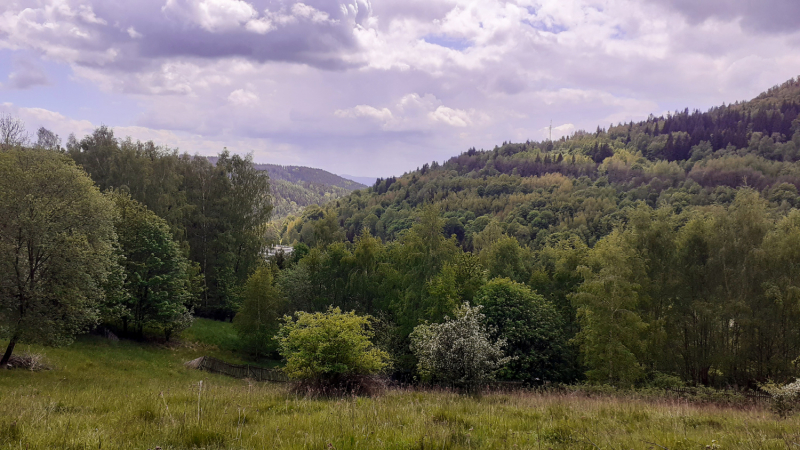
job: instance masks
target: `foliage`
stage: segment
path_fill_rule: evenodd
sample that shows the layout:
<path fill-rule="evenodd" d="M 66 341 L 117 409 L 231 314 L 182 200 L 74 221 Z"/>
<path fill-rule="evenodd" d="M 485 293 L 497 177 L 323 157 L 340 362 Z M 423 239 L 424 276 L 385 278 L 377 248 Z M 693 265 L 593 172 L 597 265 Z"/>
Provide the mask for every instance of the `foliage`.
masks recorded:
<path fill-rule="evenodd" d="M 67 144 L 68 153 L 92 178 L 101 190 L 118 189 L 127 193 L 167 222 L 174 238 L 187 253 L 189 259 L 198 264 L 203 278 L 202 300 L 196 305 L 198 313 L 219 318 L 229 318 L 234 315 L 237 305 L 236 291 L 260 262 L 266 243 L 266 224 L 271 216 L 272 207 L 267 173 L 255 169 L 251 156 L 241 157 L 223 150 L 213 165 L 207 158 L 195 157 L 165 148 L 158 147 L 152 142 L 143 143 L 117 139 L 111 129 L 102 126 L 79 141 L 72 137 Z"/>
<path fill-rule="evenodd" d="M 642 374 L 642 368 L 637 358 L 643 350 L 641 334 L 646 326 L 637 313 L 640 285 L 637 281 L 638 272 L 642 267 L 641 261 L 619 232 L 615 231 L 596 246 L 589 254 L 588 265 L 580 269 L 585 280 L 574 298 L 581 327 L 578 337 L 584 362 L 590 368 L 586 375 L 591 381 L 628 385 L 638 380 Z"/>
<path fill-rule="evenodd" d="M 800 407 L 800 379 L 782 386 L 777 385 L 772 382 L 767 383 L 761 386 L 763 390 L 770 394 L 772 398 L 771 409 L 782 418 L 785 418 L 797 411 Z"/>
<path fill-rule="evenodd" d="M 202 277 L 193 276 L 189 263 L 173 240 L 167 223 L 127 194 L 115 193 L 112 198 L 116 206 L 117 216 L 115 223 L 125 276 L 124 288 L 128 294 L 123 302 L 119 317 L 123 324 L 123 329 L 127 333 L 129 324 L 140 338 L 146 328 L 159 330 L 168 341 L 172 334 L 181 331 L 192 324 L 191 307 L 197 300 L 193 295 L 202 283 Z"/>
<path fill-rule="evenodd" d="M 446 318 L 443 324 L 425 324 L 417 326 L 411 334 L 411 348 L 418 360 L 418 371 L 424 380 L 450 385 L 471 392 L 476 392 L 494 378 L 497 372 L 515 358 L 505 356 L 503 350 L 506 345 L 505 339 L 491 340 L 491 333 L 484 324 L 485 317 L 481 312 L 482 306 L 471 307 L 467 302 L 457 309 L 455 319 Z"/>
<path fill-rule="evenodd" d="M 276 337 L 278 341 L 280 354 L 287 361 L 284 370 L 290 378 L 299 380 L 316 379 L 336 380 L 348 376 L 378 374 L 389 366 L 388 356 L 386 352 L 375 347 L 369 340 L 373 335 L 370 324 L 372 317 L 355 315 L 355 312 L 344 313 L 338 308 L 331 307 L 325 312 L 312 313 L 298 312 L 293 317 L 285 316 Z"/>
<path fill-rule="evenodd" d="M 0 364 L 5 364 L 19 342 L 59 345 L 71 342 L 75 334 L 85 331 L 99 320 L 101 305 L 106 300 L 106 287 L 116 291 L 120 286 L 110 286 L 108 280 L 117 263 L 114 251 L 116 240 L 113 224 L 114 213 L 113 204 L 94 187 L 91 180 L 67 158 L 55 152 L 27 149 L 9 149 L 0 151 L 0 269 L 0 336 L 10 339 L 9 344 Z"/>
<path fill-rule="evenodd" d="M 514 282 L 506 278 L 492 279 L 480 289 L 476 297 L 476 303 L 482 307 L 481 312 L 485 315 L 488 328 L 494 331 L 492 338 L 503 338 L 507 341 L 506 353 L 513 358 L 500 372 L 501 378 L 513 380 L 523 380 L 529 383 L 537 384 L 568 379 L 569 374 L 562 373 L 569 367 L 564 360 L 564 354 L 568 351 L 561 318 L 554 306 L 532 291 L 526 285 Z"/>
<path fill-rule="evenodd" d="M 496 327 L 492 339 L 507 339 L 516 359 L 501 376 L 520 378 L 547 369 L 543 377 L 573 381 L 585 375 L 591 382 L 627 386 L 687 384 L 691 385 L 753 387 L 769 379 L 784 380 L 797 375 L 792 361 L 800 351 L 800 212 L 800 167 L 800 82 L 794 79 L 748 102 L 725 105 L 705 112 L 685 110 L 589 132 L 581 131 L 556 141 L 506 143 L 489 150 L 471 149 L 442 163 L 434 162 L 401 176 L 378 180 L 373 186 L 334 200 L 334 191 L 352 188 L 321 170 L 272 166 L 273 194 L 293 196 L 310 206 L 278 224 L 265 225 L 272 211 L 267 177 L 249 158 L 222 153 L 218 159 L 194 157 L 150 144 L 118 139 L 103 126 L 80 141 L 71 136 L 66 149 L 102 189 L 119 189 L 166 221 L 174 241 L 192 262 L 189 278 L 203 274 L 203 287 L 191 285 L 191 295 L 202 294 L 196 310 L 206 316 L 230 319 L 242 305 L 245 282 L 262 263 L 265 245 L 280 239 L 296 249 L 290 258 L 282 254 L 271 262 L 271 286 L 286 297 L 286 312 L 324 313 L 331 306 L 381 318 L 380 342 L 392 350 L 399 378 L 411 379 L 417 363 L 410 351 L 410 334 L 419 324 L 442 321 L 465 302 L 476 303 L 486 294 L 486 313 Z M 126 274 L 113 264 L 101 286 L 107 294 L 97 311 L 110 316 L 129 300 L 117 288 Z M 42 130 L 36 147 L 59 151 L 58 137 Z M 9 148 L 30 142 L 23 131 Z M 525 363 L 538 369 L 512 369 Z M 5 121 L 13 129 L 19 122 Z"/>
<path fill-rule="evenodd" d="M 279 289 L 274 283 L 272 268 L 266 265 L 262 265 L 250 276 L 244 286 L 241 294 L 242 304 L 233 321 L 234 326 L 245 351 L 253 354 L 257 357 L 265 355 L 275 349 L 273 338 L 278 328 L 278 322 L 284 303 L 284 299 Z"/>
<path fill-rule="evenodd" d="M 334 185 L 308 182 L 300 180 L 296 181 L 289 181 L 278 178 L 270 172 L 270 179 L 271 191 L 274 197 L 274 220 L 281 220 L 288 217 L 289 220 L 302 213 L 303 209 L 311 205 L 322 205 L 345 196 L 356 189 L 365 187 L 354 183 L 347 187 L 339 187 Z M 256 165 L 259 167 L 264 165 Z"/>

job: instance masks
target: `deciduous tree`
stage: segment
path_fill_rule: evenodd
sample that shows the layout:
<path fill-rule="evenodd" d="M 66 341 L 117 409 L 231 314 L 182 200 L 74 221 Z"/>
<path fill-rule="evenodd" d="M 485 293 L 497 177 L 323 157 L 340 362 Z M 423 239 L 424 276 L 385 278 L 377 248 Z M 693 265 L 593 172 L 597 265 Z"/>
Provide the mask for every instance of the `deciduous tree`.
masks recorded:
<path fill-rule="evenodd" d="M 116 265 L 113 203 L 94 186 L 91 179 L 67 157 L 51 151 L 28 149 L 0 150 L 0 334 L 10 340 L 0 365 L 5 366 L 17 343 L 26 342 L 52 345 L 67 344 L 78 333 L 97 323 L 110 275 Z"/>

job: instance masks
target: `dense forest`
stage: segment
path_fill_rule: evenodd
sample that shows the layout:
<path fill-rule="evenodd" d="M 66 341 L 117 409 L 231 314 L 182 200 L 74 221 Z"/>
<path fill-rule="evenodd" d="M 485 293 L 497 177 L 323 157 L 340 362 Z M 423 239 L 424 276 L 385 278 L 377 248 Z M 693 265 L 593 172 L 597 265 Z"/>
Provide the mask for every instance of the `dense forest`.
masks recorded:
<path fill-rule="evenodd" d="M 544 142 L 505 143 L 491 150 L 471 149 L 442 163 L 433 162 L 403 176 L 387 178 L 321 206 L 311 203 L 298 216 L 288 215 L 278 230 L 270 225 L 275 190 L 305 189 L 324 199 L 330 191 L 308 189 L 315 184 L 351 189 L 310 169 L 270 167 L 264 172 L 249 158 L 223 152 L 211 160 L 115 137 L 105 126 L 79 141 L 71 137 L 63 150 L 48 130 L 40 130 L 36 144 L 4 142 L 0 168 L 7 172 L 0 203 L 4 217 L 20 217 L 0 228 L 0 240 L 11 257 L 0 260 L 9 274 L 0 285 L 11 306 L 0 311 L 0 332 L 10 328 L 45 285 L 64 292 L 91 292 L 98 306 L 69 329 L 75 331 L 100 322 L 139 337 L 154 329 L 168 338 L 191 320 L 191 313 L 233 320 L 245 350 L 255 355 L 276 354 L 275 336 L 281 315 L 299 312 L 351 311 L 373 317 L 374 342 L 391 357 L 394 374 L 411 381 L 420 374 L 418 357 L 411 350 L 421 330 L 433 330 L 459 314 L 481 320 L 509 358 L 499 376 L 531 384 L 585 381 L 615 385 L 753 387 L 768 380 L 785 381 L 797 375 L 800 362 L 800 124 L 800 80 L 793 79 L 749 101 L 717 107 L 705 112 L 687 110 Z M 65 240 L 56 232 L 55 245 L 42 247 L 34 233 L 24 246 L 16 236 L 43 220 L 33 190 L 45 199 L 62 195 L 64 190 L 48 190 L 42 176 L 53 168 L 84 197 L 72 200 L 98 219 L 96 226 L 88 228 L 68 222 L 78 237 Z M 37 291 L 24 288 L 19 274 L 40 267 L 37 259 L 23 258 L 42 249 L 78 248 L 94 273 L 62 285 L 46 279 Z M 294 252 L 265 259 L 264 247 L 277 240 L 294 245 Z M 78 273 L 70 258 L 60 254 L 45 261 L 59 261 L 65 274 Z M 12 340 L 34 340 L 20 331 Z"/>
<path fill-rule="evenodd" d="M 536 354 L 544 360 L 510 378 L 561 380 L 581 379 L 614 384 L 659 383 L 677 379 L 696 384 L 743 387 L 768 379 L 786 379 L 797 374 L 800 352 L 800 216 L 797 211 L 800 182 L 800 80 L 791 80 L 751 100 L 701 111 L 685 111 L 576 134 L 558 141 L 507 143 L 485 152 L 472 149 L 441 164 L 433 162 L 402 176 L 379 180 L 373 186 L 321 207 L 308 207 L 301 217 L 284 222 L 283 242 L 297 242 L 299 251 L 278 276 L 278 283 L 294 308 L 320 308 L 329 303 L 385 316 L 396 329 L 395 338 L 404 342 L 414 325 L 451 315 L 460 302 L 484 303 L 486 286 L 500 279 L 536 293 L 560 313 L 552 320 L 527 322 L 531 335 L 509 344 L 518 354 Z"/>

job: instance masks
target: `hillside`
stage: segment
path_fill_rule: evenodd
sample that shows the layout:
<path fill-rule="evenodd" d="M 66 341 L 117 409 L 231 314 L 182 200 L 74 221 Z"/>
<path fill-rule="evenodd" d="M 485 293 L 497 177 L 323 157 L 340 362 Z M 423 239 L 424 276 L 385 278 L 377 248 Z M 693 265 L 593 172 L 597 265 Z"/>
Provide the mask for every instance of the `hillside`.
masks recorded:
<path fill-rule="evenodd" d="M 265 171 L 269 174 L 271 190 L 273 197 L 273 220 L 280 220 L 290 215 L 297 215 L 306 207 L 312 205 L 323 205 L 346 195 L 355 190 L 365 188 L 366 186 L 323 170 L 301 166 L 285 166 L 270 164 L 254 164 L 256 170 Z M 208 157 L 209 161 L 216 163 L 216 157 Z"/>
<path fill-rule="evenodd" d="M 269 174 L 270 178 L 288 181 L 294 183 L 300 183 L 324 185 L 350 190 L 360 189 L 367 186 L 320 169 L 301 166 L 285 166 L 269 164 L 255 164 L 256 170 L 266 170 Z"/>
<path fill-rule="evenodd" d="M 256 169 L 269 172 L 271 188 L 273 198 L 273 220 L 279 220 L 291 215 L 297 215 L 306 207 L 310 205 L 323 205 L 331 201 L 345 196 L 355 190 L 365 188 L 366 186 L 320 169 L 298 166 L 284 166 L 268 164 L 255 164 Z"/>
<path fill-rule="evenodd" d="M 42 354 L 55 369 L 37 372 L 19 369 L 4 371 L 0 381 L 0 449 L 232 449 L 365 448 L 376 449 L 423 448 L 472 449 L 538 448 L 575 449 L 577 443 L 590 440 L 603 448 L 640 448 L 643 440 L 678 449 L 684 442 L 719 443 L 722 448 L 742 448 L 742 441 L 774 449 L 782 437 L 795 441 L 800 418 L 777 419 L 760 407 L 737 408 L 687 403 L 685 399 L 664 396 L 647 399 L 593 395 L 566 396 L 561 392 L 487 393 L 480 397 L 464 396 L 444 390 L 391 390 L 384 395 L 357 399 L 311 399 L 295 394 L 283 383 L 258 383 L 186 368 L 183 363 L 207 353 L 216 346 L 184 337 L 184 343 L 169 347 L 128 341 L 114 342 L 96 337 L 83 337 L 70 347 L 53 349 L 33 346 L 28 350 Z M 212 353 L 230 361 L 232 354 L 213 349 Z"/>
<path fill-rule="evenodd" d="M 441 164 L 434 162 L 402 176 L 385 179 L 322 207 L 311 207 L 283 229 L 283 243 L 300 242 L 316 248 L 281 276 L 282 289 L 297 305 L 327 305 L 385 311 L 398 324 L 398 337 L 405 340 L 418 323 L 441 321 L 463 302 L 486 302 L 501 285 L 515 282 L 520 290 L 530 289 L 560 313 L 552 322 L 539 320 L 513 327 L 514 333 L 554 322 L 559 339 L 546 338 L 535 350 L 520 350 L 519 358 L 548 358 L 531 364 L 508 377 L 571 381 L 583 378 L 593 382 L 623 385 L 661 382 L 662 376 L 690 384 L 755 387 L 768 380 L 791 380 L 797 372 L 793 362 L 800 353 L 800 303 L 796 294 L 800 278 L 800 131 L 798 82 L 792 79 L 751 101 L 694 112 L 686 111 L 577 134 L 557 141 L 506 143 L 487 151 L 471 149 Z M 511 318 L 503 316 L 492 323 L 502 326 Z M 398 354 L 398 366 L 409 360 Z"/>
<path fill-rule="evenodd" d="M 446 233 L 456 235 L 464 249 L 474 249 L 473 239 L 492 221 L 498 222 L 504 232 L 517 238 L 522 243 L 541 247 L 551 235 L 565 234 L 576 235 L 590 246 L 609 232 L 631 206 L 640 201 L 652 206 L 670 206 L 680 211 L 683 207 L 730 203 L 736 188 L 746 185 L 759 191 L 777 205 L 795 206 L 800 185 L 800 168 L 795 164 L 800 158 L 800 81 L 793 79 L 762 94 L 750 101 L 712 108 L 708 111 L 684 111 L 589 132 L 581 131 L 557 141 L 505 143 L 490 150 L 471 149 L 441 164 L 425 164 L 418 170 L 399 177 L 380 179 L 367 191 L 356 192 L 329 205 L 327 209 L 337 220 L 348 240 L 353 240 L 361 228 L 365 228 L 385 240 L 393 240 L 413 223 L 414 211 L 424 204 L 435 203 L 447 219 Z M 286 229 L 285 241 L 298 240 L 304 219 Z"/>

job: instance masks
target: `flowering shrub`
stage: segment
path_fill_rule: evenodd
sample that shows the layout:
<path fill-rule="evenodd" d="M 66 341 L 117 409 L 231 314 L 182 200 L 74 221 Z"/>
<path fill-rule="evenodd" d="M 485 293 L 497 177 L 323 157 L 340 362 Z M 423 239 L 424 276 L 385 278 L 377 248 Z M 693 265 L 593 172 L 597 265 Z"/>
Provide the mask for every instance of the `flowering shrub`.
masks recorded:
<path fill-rule="evenodd" d="M 494 342 L 490 341 L 490 333 L 483 324 L 484 318 L 480 306 L 472 307 L 467 303 L 457 310 L 455 319 L 445 318 L 445 322 L 440 324 L 426 324 L 417 326 L 411 334 L 411 349 L 418 360 L 418 371 L 424 380 L 448 384 L 472 392 L 494 379 L 496 372 L 512 359 L 504 355 L 503 348 L 506 344 L 505 340 L 501 339 Z"/>
<path fill-rule="evenodd" d="M 761 386 L 763 390 L 769 393 L 772 397 L 771 409 L 782 418 L 789 416 L 800 407 L 800 378 L 793 382 L 783 386 L 779 386 L 771 382 Z"/>

